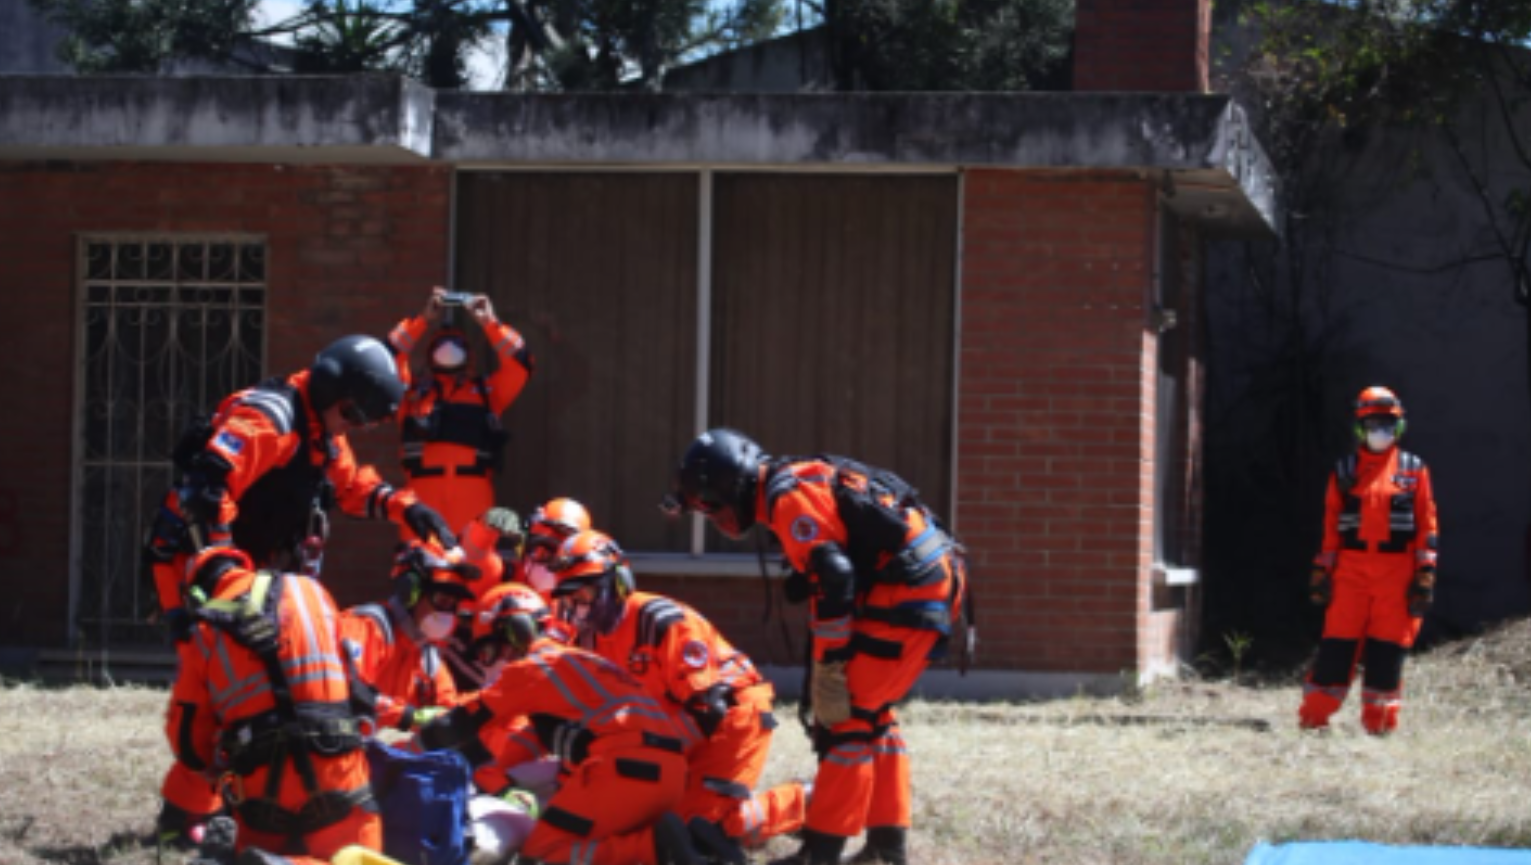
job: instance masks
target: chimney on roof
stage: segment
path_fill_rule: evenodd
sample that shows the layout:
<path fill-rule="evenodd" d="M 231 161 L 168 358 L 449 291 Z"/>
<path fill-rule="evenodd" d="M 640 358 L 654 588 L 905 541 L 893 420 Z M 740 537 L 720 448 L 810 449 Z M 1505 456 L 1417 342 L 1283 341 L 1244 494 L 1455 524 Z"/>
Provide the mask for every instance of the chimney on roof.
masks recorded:
<path fill-rule="evenodd" d="M 1073 79 L 1075 91 L 1106 92 L 1207 92 L 1209 85 L 1210 0 L 1077 0 Z"/>

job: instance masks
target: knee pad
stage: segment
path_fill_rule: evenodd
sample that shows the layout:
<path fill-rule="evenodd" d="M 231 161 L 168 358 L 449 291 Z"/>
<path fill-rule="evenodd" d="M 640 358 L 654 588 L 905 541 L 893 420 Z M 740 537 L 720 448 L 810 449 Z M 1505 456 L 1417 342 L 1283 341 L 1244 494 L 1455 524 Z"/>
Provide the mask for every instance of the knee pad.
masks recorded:
<path fill-rule="evenodd" d="M 1344 686 L 1351 682 L 1359 644 L 1358 640 L 1324 638 L 1321 642 L 1309 678 L 1312 684 L 1322 686 Z"/>
<path fill-rule="evenodd" d="M 1401 684 L 1402 670 L 1406 655 L 1406 649 L 1400 644 L 1368 638 L 1364 645 L 1362 663 L 1364 667 L 1363 680 L 1364 687 L 1370 690 L 1383 691 L 1397 691 Z"/>

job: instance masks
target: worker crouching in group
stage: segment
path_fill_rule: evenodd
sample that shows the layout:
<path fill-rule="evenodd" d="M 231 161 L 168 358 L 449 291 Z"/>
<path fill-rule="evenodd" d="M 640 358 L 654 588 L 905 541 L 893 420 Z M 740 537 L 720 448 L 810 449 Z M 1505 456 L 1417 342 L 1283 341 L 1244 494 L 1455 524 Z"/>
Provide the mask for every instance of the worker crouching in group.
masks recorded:
<path fill-rule="evenodd" d="M 1326 609 L 1322 641 L 1305 685 L 1298 719 L 1303 729 L 1324 729 L 1347 697 L 1357 663 L 1363 667 L 1362 722 L 1366 732 L 1381 736 L 1397 728 L 1402 700 L 1402 673 L 1407 651 L 1412 647 L 1435 592 L 1438 542 L 1436 507 L 1428 468 L 1419 457 L 1397 447 L 1405 428 L 1404 409 L 1396 394 L 1382 386 L 1363 389 L 1355 405 L 1356 450 L 1339 461 L 1328 481 L 1322 548 L 1310 573 L 1310 600 Z"/>
<path fill-rule="evenodd" d="M 736 649 L 697 611 L 674 599 L 637 590 L 625 556 L 614 540 L 600 532 L 583 531 L 566 540 L 550 565 L 556 582 L 552 592 L 561 619 L 575 627 L 577 644 L 628 670 L 656 699 L 682 709 L 699 731 L 702 742 L 690 753 L 687 792 L 676 810 L 686 819 L 698 847 L 718 861 L 744 863 L 742 845 L 758 847 L 776 835 L 797 831 L 803 824 L 807 796 L 803 785 L 792 782 L 756 795 L 755 789 L 766 763 L 776 722 L 773 712 L 774 690 L 743 652 Z"/>
<path fill-rule="evenodd" d="M 214 778 L 236 821 L 240 865 L 327 863 L 339 849 L 354 844 L 380 850 L 381 826 L 371 794 L 362 746 L 363 730 L 337 633 L 337 612 L 332 598 L 315 578 L 301 574 L 252 570 L 248 557 L 236 550 L 212 549 L 195 560 L 193 583 L 211 599 L 198 612 L 190 637 L 179 645 L 179 672 L 171 696 L 165 733 L 179 763 L 195 773 Z"/>
<path fill-rule="evenodd" d="M 550 639 L 544 633 L 549 609 L 537 593 L 519 584 L 511 584 L 488 611 L 491 649 L 480 656 L 493 672 L 491 685 L 419 731 L 419 742 L 424 749 L 457 749 L 477 768 L 493 762 L 495 750 L 508 744 L 525 749 L 527 758 L 556 757 L 561 764 L 560 783 L 519 852 L 523 860 L 591 865 L 700 865 L 701 861 L 675 809 L 685 792 L 687 733 L 670 709 L 649 695 L 637 680 L 601 657 Z"/>

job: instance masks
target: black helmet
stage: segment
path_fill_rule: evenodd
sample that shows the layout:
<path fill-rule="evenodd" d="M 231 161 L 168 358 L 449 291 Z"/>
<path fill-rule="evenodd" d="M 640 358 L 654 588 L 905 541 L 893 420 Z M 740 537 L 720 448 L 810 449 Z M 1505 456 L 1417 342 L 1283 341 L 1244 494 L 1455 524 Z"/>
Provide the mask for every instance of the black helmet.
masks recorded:
<path fill-rule="evenodd" d="M 337 340 L 319 352 L 311 369 L 309 394 L 314 410 L 321 412 L 342 401 L 349 401 L 366 423 L 375 423 L 386 419 L 396 413 L 404 392 L 395 361 L 389 349 L 379 340 L 365 335 L 350 335 Z"/>
<path fill-rule="evenodd" d="M 703 433 L 689 446 L 676 469 L 672 491 L 662 505 L 667 512 L 677 514 L 692 510 L 704 514 L 722 531 L 732 537 L 739 537 L 755 524 L 755 503 L 760 466 L 768 457 L 756 442 L 740 432 L 726 428 L 716 428 Z"/>

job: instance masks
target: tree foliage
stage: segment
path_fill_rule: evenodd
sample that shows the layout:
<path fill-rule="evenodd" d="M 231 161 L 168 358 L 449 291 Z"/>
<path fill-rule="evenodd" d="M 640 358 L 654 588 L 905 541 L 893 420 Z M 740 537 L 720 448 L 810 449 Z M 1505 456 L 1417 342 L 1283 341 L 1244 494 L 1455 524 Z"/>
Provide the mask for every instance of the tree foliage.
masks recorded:
<path fill-rule="evenodd" d="M 1074 0 L 841 0 L 827 4 L 824 11 L 838 50 L 839 88 L 881 91 L 1016 91 L 1058 86 L 1068 56 L 1074 16 Z"/>
<path fill-rule="evenodd" d="M 308 72 L 391 71 L 413 76 L 434 87 L 453 88 L 467 84 L 467 55 L 490 40 L 504 45 L 503 87 L 515 90 L 597 90 L 636 85 L 657 90 L 665 69 L 695 54 L 733 48 L 769 37 L 782 22 L 782 0 L 311 0 L 301 13 L 269 26 L 257 27 L 252 19 L 256 0 L 29 0 L 37 8 L 70 33 L 60 54 L 82 73 L 161 72 L 176 61 L 195 58 L 240 63 L 261 71 L 276 72 L 236 50 L 256 39 L 286 39 L 294 45 L 293 69 Z"/>

